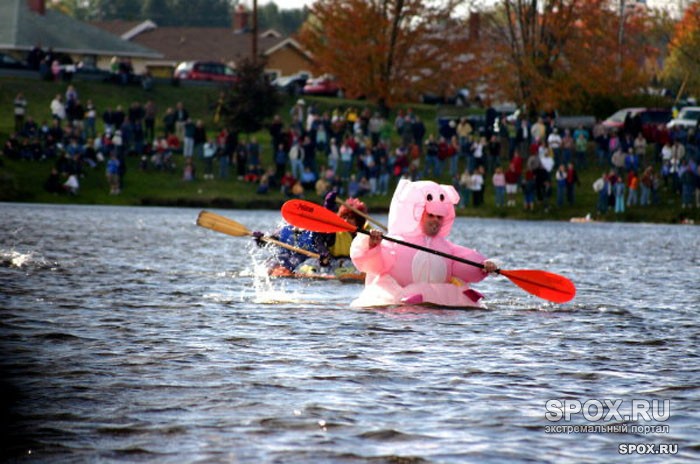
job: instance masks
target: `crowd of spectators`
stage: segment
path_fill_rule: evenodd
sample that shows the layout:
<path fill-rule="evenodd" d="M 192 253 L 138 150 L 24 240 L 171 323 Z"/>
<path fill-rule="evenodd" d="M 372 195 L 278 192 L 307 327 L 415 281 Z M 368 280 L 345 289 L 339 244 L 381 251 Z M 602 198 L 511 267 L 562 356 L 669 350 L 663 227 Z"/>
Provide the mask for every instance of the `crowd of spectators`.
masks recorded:
<path fill-rule="evenodd" d="M 127 165 L 126 156 L 138 156 L 147 157 L 158 150 L 154 146 L 156 109 L 153 101 L 131 103 L 127 109 L 120 105 L 99 112 L 90 98 L 82 100 L 75 86 L 69 83 L 64 93 L 57 93 L 46 107 L 46 114 L 51 116 L 37 121 L 27 111 L 27 101 L 23 92 L 18 93 L 14 101 L 15 130 L 4 143 L 3 154 L 10 158 L 31 161 L 49 161 L 53 163 L 53 169 L 45 185 L 46 189 L 54 193 L 78 194 L 80 187 L 80 181 L 90 171 L 100 166 L 104 167 L 111 194 L 119 194 L 123 188 Z M 141 166 L 148 169 L 150 162 Z"/>
<path fill-rule="evenodd" d="M 656 127 L 649 141 L 642 132 L 641 127 L 630 116 L 620 130 L 610 130 L 599 121 L 589 130 L 581 125 L 573 130 L 566 128 L 562 131 L 555 124 L 556 118 L 544 114 L 532 123 L 522 116 L 510 119 L 502 115 L 477 134 L 464 118 L 454 127 L 457 139 L 452 134 L 441 134 L 441 139 L 453 136 L 453 156 L 464 159 L 465 169 L 459 177 L 455 175 L 454 163 L 449 166 L 455 186 L 460 190 L 464 207 L 472 200 L 473 206 L 479 206 L 483 200 L 483 191 L 488 184 L 493 190 L 494 202 L 497 207 L 511 207 L 517 204 L 517 193 L 521 193 L 523 207 L 527 210 L 541 208 L 546 211 L 552 207 L 552 200 L 556 193 L 556 206 L 575 205 L 576 190 L 580 184 L 579 171 L 583 169 L 599 169 L 604 173 L 591 186 L 599 196 L 596 207 L 600 215 L 608 212 L 623 213 L 626 208 L 659 204 L 662 190 L 672 197 L 680 198 L 682 208 L 700 208 L 700 132 L 697 127 L 688 129 L 680 127 L 669 130 L 662 124 Z M 436 158 L 438 174 L 441 168 L 439 153 Z M 425 160 L 430 163 L 430 150 Z"/>
<path fill-rule="evenodd" d="M 629 115 L 623 127 L 618 131 L 611 133 L 598 124 L 593 129 L 596 158 L 601 175 L 594 183 L 593 188 L 598 193 L 597 212 L 603 214 L 610 210 L 622 214 L 626 208 L 661 204 L 661 192 L 680 199 L 681 209 L 700 208 L 700 127 L 688 128 L 677 126 L 670 130 L 663 124 L 657 125 L 649 141 L 642 132 L 641 125 Z"/>
<path fill-rule="evenodd" d="M 411 109 L 399 110 L 391 120 L 367 108 L 347 107 L 324 111 L 300 99 L 291 107 L 287 122 L 278 114 L 267 127 L 271 145 L 262 146 L 254 135 L 240 139 L 239 134 L 226 129 L 206 130 L 203 115 L 192 116 L 181 101 L 159 113 L 152 99 L 98 110 L 90 99 L 82 99 L 74 85 L 68 84 L 64 93 L 58 93 L 47 106 L 50 117 L 37 122 L 28 114 L 26 96 L 19 92 L 14 101 L 15 131 L 4 144 L 3 152 L 9 157 L 27 160 L 53 160 L 55 169 L 45 186 L 51 191 L 78 194 L 80 181 L 87 171 L 102 165 L 111 194 L 118 195 L 124 187 L 128 157 L 137 157 L 139 169 L 172 172 L 186 181 L 219 179 L 253 183 L 259 195 L 277 190 L 290 197 L 323 196 L 332 189 L 345 197 L 388 196 L 399 178 L 451 181 L 462 197 L 459 207 L 480 207 L 490 193 L 497 208 L 521 207 L 530 210 L 575 205 L 580 170 L 595 167 L 605 173 L 592 186 L 598 194 L 599 213 L 658 203 L 661 188 L 681 197 L 683 208 L 700 207 L 699 130 L 678 128 L 669 133 L 662 125 L 649 142 L 630 120 L 617 132 L 609 132 L 599 121 L 591 130 L 583 127 L 559 129 L 551 115 L 543 115 L 532 122 L 520 114 L 513 118 L 488 111 L 483 125 L 464 117 L 439 126 L 437 133 L 428 133 L 425 124 Z"/>

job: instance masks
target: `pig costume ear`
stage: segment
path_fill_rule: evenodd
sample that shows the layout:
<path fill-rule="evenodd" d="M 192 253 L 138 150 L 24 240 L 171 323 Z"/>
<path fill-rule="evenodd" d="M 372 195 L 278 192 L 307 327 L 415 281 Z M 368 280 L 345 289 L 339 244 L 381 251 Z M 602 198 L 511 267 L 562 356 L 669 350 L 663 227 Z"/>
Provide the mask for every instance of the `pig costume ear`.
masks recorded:
<path fill-rule="evenodd" d="M 432 181 L 419 181 L 413 182 L 401 178 L 396 188 L 390 206 L 388 222 L 388 235 L 399 235 L 406 236 L 423 234 L 420 228 L 420 220 L 425 209 L 431 214 L 442 216 L 445 218 L 438 236 L 443 237 L 449 235 L 455 216 L 455 210 L 454 205 L 459 202 L 459 195 L 454 187 L 450 185 L 440 185 Z"/>

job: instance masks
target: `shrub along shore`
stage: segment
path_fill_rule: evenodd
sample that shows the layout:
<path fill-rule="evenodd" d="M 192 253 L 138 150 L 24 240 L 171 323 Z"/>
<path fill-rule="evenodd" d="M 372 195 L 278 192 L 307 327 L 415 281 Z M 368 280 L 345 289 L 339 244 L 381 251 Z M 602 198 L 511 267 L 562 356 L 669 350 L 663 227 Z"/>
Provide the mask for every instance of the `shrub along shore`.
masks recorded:
<path fill-rule="evenodd" d="M 196 177 L 190 181 L 183 180 L 183 155 L 176 155 L 174 170 L 157 170 L 147 163 L 144 167 L 140 156 L 128 156 L 123 189 L 119 195 L 111 195 L 103 162 L 93 168 L 86 166 L 76 195 L 47 192 L 44 187 L 56 159 L 30 160 L 13 159 L 3 154 L 0 158 L 0 201 L 37 203 L 172 206 L 199 208 L 243 209 L 279 209 L 287 198 L 275 187 L 265 194 L 256 193 L 257 185 L 237 178 L 233 166 L 227 180 L 217 177 L 218 167 L 214 167 L 215 179 L 204 179 L 204 160 L 194 157 Z M 621 213 L 608 212 L 600 216 L 596 210 L 598 197 L 591 185 L 608 168 L 598 166 L 591 145 L 588 155 L 588 167 L 577 172 L 581 183 L 576 190 L 575 205 L 556 207 L 556 185 L 547 210 L 539 203 L 533 211 L 524 211 L 522 192 L 518 193 L 516 207 L 496 207 L 490 175 L 485 176 L 485 202 L 478 207 L 470 206 L 458 209 L 458 214 L 464 216 L 520 219 L 562 220 L 589 215 L 594 219 L 602 221 L 671 223 L 690 222 L 700 223 L 699 208 L 682 209 L 679 195 L 662 186 L 659 204 L 645 207 L 634 206 Z M 214 102 L 218 99 L 219 89 L 214 86 L 174 86 L 159 83 L 149 91 L 137 86 L 120 86 L 110 83 L 87 81 L 76 81 L 71 83 L 76 89 L 83 104 L 90 98 L 97 109 L 98 133 L 104 130 L 100 115 L 104 110 L 120 105 L 127 110 L 132 103 L 152 100 L 156 107 L 156 135 L 163 132 L 162 118 L 166 109 L 181 101 L 194 120 L 201 119 L 209 137 L 216 137 L 222 127 L 214 121 Z M 30 78 L 0 77 L 0 107 L 5 109 L 0 115 L 0 143 L 4 144 L 14 131 L 13 101 L 19 92 L 23 92 L 28 102 L 27 113 L 40 125 L 51 120 L 50 103 L 56 94 L 65 95 L 68 82 L 46 82 Z M 388 119 L 392 123 L 398 111 L 409 108 L 424 121 L 426 134 L 437 133 L 438 106 L 415 104 L 394 108 Z M 345 110 L 352 107 L 361 112 L 370 102 L 305 96 L 306 105 L 313 104 L 322 111 Z M 387 212 L 396 178 L 392 176 L 388 194 L 363 197 L 371 212 Z M 269 132 L 264 130 L 254 134 L 262 149 L 261 163 L 265 168 L 274 165 Z M 290 109 L 297 99 L 289 97 L 279 112 L 286 126 L 291 122 Z M 318 202 L 323 201 L 315 192 L 306 190 L 304 198 Z M 453 183 L 445 167 L 440 183 Z M 394 132 L 392 136 L 392 147 L 396 148 L 400 137 Z M 238 141 L 245 142 L 249 135 L 241 134 Z M 318 166 L 324 165 L 326 160 L 318 159 Z M 425 168 L 425 160 L 421 159 L 421 168 Z"/>

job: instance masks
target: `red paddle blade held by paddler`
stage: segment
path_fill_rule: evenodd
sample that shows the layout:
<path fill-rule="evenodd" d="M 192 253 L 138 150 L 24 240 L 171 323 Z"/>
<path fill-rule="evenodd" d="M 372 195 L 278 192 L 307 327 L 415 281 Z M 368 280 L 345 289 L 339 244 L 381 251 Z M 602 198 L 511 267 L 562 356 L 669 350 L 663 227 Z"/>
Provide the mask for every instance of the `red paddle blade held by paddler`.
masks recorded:
<path fill-rule="evenodd" d="M 286 221 L 295 226 L 304 229 L 322 233 L 349 232 L 356 232 L 357 228 L 342 219 L 335 213 L 321 206 L 309 201 L 301 200 L 292 200 L 286 202 L 282 208 L 282 215 Z M 306 225 L 297 224 L 296 222 L 302 223 Z"/>
<path fill-rule="evenodd" d="M 321 233 L 352 232 L 360 233 L 353 242 L 353 249 L 361 249 L 362 241 L 372 240 L 366 236 L 371 235 L 390 242 L 387 246 L 395 246 L 407 247 L 480 269 L 485 269 L 484 260 L 473 260 L 457 255 L 404 240 L 404 236 L 392 234 L 392 210 L 390 214 L 389 235 L 384 235 L 377 231 L 370 232 L 363 229 L 359 229 L 343 220 L 334 213 L 314 203 L 303 200 L 289 200 L 282 206 L 282 215 L 286 221 L 298 227 Z M 502 275 L 527 292 L 553 303 L 566 303 L 574 298 L 576 291 L 574 284 L 567 277 L 541 270 L 511 270 L 497 269 L 493 272 Z M 439 185 L 430 181 L 411 182 L 402 180 L 397 187 L 397 192 L 405 192 L 406 188 L 419 189 L 418 202 L 423 198 L 419 195 L 425 191 L 432 192 L 425 195 L 425 204 L 434 201 L 448 201 L 454 205 L 459 198 L 453 187 L 448 185 Z M 425 300 L 421 294 L 405 296 L 405 291 L 400 302 L 407 303 L 432 302 Z M 476 300 L 472 306 L 479 306 L 480 293 L 473 291 L 476 295 L 471 300 Z M 359 270 L 362 266 L 362 258 L 357 259 L 357 252 L 353 259 Z M 450 231 L 443 226 L 438 232 L 445 235 Z M 424 211 L 436 210 L 433 205 L 429 205 Z M 451 211 L 444 205 L 440 205 L 441 211 Z M 417 207 L 407 211 L 420 211 L 420 203 Z M 455 246 L 454 250 L 462 250 L 462 247 Z M 454 219 L 452 212 L 449 227 Z M 404 285 L 404 289 L 413 287 Z M 396 206 L 393 198 L 392 207 Z M 446 286 L 443 290 L 452 289 Z"/>

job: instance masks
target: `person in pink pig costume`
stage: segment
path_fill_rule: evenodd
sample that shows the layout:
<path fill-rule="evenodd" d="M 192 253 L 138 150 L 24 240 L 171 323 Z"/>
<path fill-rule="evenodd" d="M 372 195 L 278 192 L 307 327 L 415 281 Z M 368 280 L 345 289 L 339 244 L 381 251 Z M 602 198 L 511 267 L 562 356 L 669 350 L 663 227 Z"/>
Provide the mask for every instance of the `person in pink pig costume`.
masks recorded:
<path fill-rule="evenodd" d="M 403 179 L 398 184 L 391 202 L 388 220 L 388 236 L 472 261 L 485 264 L 483 269 L 388 241 L 383 241 L 381 231 L 372 231 L 369 236 L 358 234 L 351 244 L 351 258 L 358 270 L 366 273 L 365 289 L 351 305 L 358 307 L 429 303 L 441 306 L 474 307 L 484 307 L 481 293 L 469 288 L 469 284 L 481 281 L 489 273 L 497 270 L 497 265 L 472 249 L 456 245 L 447 240 L 455 218 L 455 206 L 459 201 L 459 195 L 454 187 L 429 181 L 410 181 Z"/>

